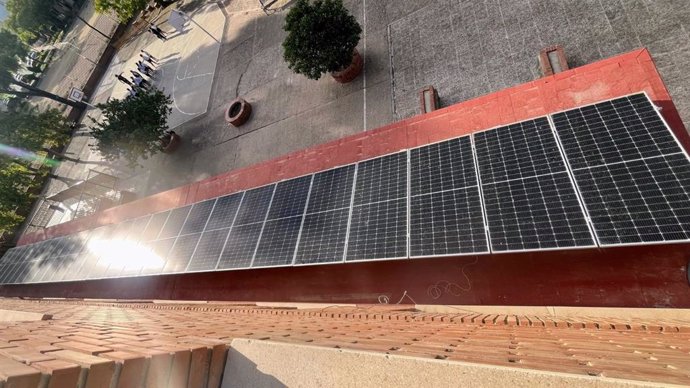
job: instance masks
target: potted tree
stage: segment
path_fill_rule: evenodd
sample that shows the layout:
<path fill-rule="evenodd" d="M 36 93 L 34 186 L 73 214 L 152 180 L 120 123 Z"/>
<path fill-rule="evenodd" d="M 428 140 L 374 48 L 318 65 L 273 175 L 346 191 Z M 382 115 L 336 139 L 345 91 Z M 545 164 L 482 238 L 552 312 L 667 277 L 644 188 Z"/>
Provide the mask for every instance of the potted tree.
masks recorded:
<path fill-rule="evenodd" d="M 319 79 L 323 73 L 330 72 L 337 81 L 343 83 L 352 81 L 362 71 L 362 58 L 356 49 L 362 30 L 356 20 L 343 5 L 341 0 L 316 0 L 310 3 L 309 0 L 298 0 L 288 13 L 284 27 L 288 34 L 283 44 L 284 52 L 284 58 L 290 69 L 311 79 Z"/>
<path fill-rule="evenodd" d="M 177 134 L 168 130 L 167 117 L 172 110 L 169 106 L 172 102 L 171 98 L 158 89 L 152 88 L 150 90 L 138 89 L 137 94 L 123 99 L 113 99 L 108 102 L 95 106 L 101 110 L 102 118 L 100 122 L 90 118 L 94 124 L 91 128 L 92 134 L 97 141 L 93 148 L 101 153 L 106 160 L 111 161 L 126 159 L 131 166 L 137 166 L 139 158 L 146 159 L 150 156 L 161 151 L 172 152 L 179 146 L 180 138 Z"/>

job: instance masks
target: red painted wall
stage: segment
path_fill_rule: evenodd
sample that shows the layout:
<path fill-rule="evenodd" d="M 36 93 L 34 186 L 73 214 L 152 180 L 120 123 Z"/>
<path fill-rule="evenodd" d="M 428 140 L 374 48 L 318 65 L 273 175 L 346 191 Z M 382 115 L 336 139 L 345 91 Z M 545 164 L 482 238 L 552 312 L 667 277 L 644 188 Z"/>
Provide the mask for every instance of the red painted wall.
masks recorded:
<path fill-rule="evenodd" d="M 390 303 L 445 304 L 602 306 L 671 307 L 690 308 L 690 289 L 688 285 L 686 267 L 690 254 L 690 244 L 630 247 L 600 250 L 595 249 L 438 258 L 384 261 L 232 271 L 28 285 L 0 286 L 0 296 L 89 298 L 266 301 L 354 303 L 378 303 L 387 299 Z"/>
<path fill-rule="evenodd" d="M 690 288 L 687 280 L 688 244 L 627 248 L 578 250 L 447 258 L 404 260 L 319 266 L 250 270 L 78 282 L 0 287 L 0 295 L 111 298 L 134 298 L 315 301 L 376 303 L 382 294 L 394 303 L 406 292 L 418 303 L 611 306 L 649 306 L 690 307 Z M 686 149 L 690 149 L 690 139 L 647 50 L 642 49 L 494 93 L 433 112 L 291 154 L 246 168 L 233 171 L 47 229 L 42 233 L 23 236 L 19 244 L 26 244 L 140 216 L 285 179 L 405 149 L 628 94 L 644 91 L 663 109 L 662 113 Z"/>

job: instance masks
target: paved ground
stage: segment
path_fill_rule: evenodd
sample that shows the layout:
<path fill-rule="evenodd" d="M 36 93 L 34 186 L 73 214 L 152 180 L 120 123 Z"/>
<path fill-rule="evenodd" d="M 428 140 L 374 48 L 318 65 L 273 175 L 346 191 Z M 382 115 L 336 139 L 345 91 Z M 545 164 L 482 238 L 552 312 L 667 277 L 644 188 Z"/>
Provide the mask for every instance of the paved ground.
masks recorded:
<path fill-rule="evenodd" d="M 95 68 L 94 62 L 97 62 L 107 45 L 106 39 L 77 19 L 73 26 L 65 35 L 62 43 L 56 44 L 58 51 L 53 61 L 37 85 L 37 87 L 58 95 L 66 97 L 72 87 L 82 88 Z M 111 35 L 114 31 L 118 24 L 116 19 L 110 15 L 97 14 L 94 9 L 93 2 L 87 0 L 80 12 L 80 16 L 90 24 L 107 35 Z M 61 104 L 45 98 L 33 98 L 32 102 L 43 108 L 48 107 L 65 108 Z"/>
<path fill-rule="evenodd" d="M 570 66 L 575 67 L 641 47 L 649 48 L 685 123 L 690 122 L 690 74 L 685 70 L 690 62 L 690 8 L 686 0 L 474 0 L 420 2 L 412 0 L 369 2 L 367 9 L 369 25 L 390 26 L 390 47 L 394 76 L 393 96 L 396 118 L 404 118 L 419 112 L 415 92 L 426 85 L 435 85 L 445 106 L 541 77 L 537 57 L 540 49 L 557 43 L 564 47 Z"/>
<path fill-rule="evenodd" d="M 540 77 L 537 59 L 539 49 L 552 44 L 563 44 L 571 66 L 577 66 L 643 46 L 651 50 L 683 118 L 690 121 L 690 77 L 683 70 L 690 59 L 690 11 L 682 0 L 581 0 L 566 2 L 551 0 L 418 1 L 410 0 L 381 1 L 346 0 L 345 4 L 361 23 L 364 31 L 358 48 L 365 58 L 364 73 L 349 85 L 339 85 L 326 75 L 316 82 L 292 73 L 282 59 L 283 23 L 286 11 L 267 15 L 259 9 L 256 0 L 226 0 L 219 2 L 199 0 L 186 0 L 173 5 L 185 10 L 213 33 L 219 32 L 225 16 L 222 42 L 219 47 L 194 25 L 189 24 L 189 31 L 163 44 L 149 34 L 144 34 L 120 50 L 94 101 L 121 95 L 124 89 L 112 82 L 112 74 L 131 65 L 142 47 L 167 60 L 155 81 L 174 96 L 176 106 L 170 122 L 183 137 L 183 145 L 175 155 L 157 155 L 133 170 L 117 165 L 62 163 L 59 173 L 82 180 L 89 168 L 114 172 L 123 177 L 120 188 L 134 190 L 140 196 L 148 195 L 382 125 L 418 113 L 417 91 L 427 85 L 434 85 L 439 91 L 444 106 Z M 254 110 L 251 120 L 240 128 L 228 127 L 222 119 L 227 102 L 239 95 L 252 103 Z M 101 160 L 90 149 L 88 136 L 74 139 L 69 151 L 85 160 Z"/>

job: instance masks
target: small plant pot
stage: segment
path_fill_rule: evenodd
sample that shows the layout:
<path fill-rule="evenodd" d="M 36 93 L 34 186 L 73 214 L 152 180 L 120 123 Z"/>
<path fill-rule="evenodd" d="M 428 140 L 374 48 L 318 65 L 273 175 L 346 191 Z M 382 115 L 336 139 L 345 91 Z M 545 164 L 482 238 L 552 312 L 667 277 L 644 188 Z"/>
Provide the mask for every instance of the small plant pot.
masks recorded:
<path fill-rule="evenodd" d="M 225 112 L 225 119 L 228 124 L 238 127 L 244 124 L 249 118 L 252 112 L 252 106 L 242 98 L 237 98 L 231 102 Z"/>
<path fill-rule="evenodd" d="M 162 152 L 168 154 L 170 154 L 174 152 L 180 147 L 182 138 L 174 132 L 171 131 L 167 140 L 161 142 Z"/>
<path fill-rule="evenodd" d="M 361 72 L 363 67 L 363 59 L 356 48 L 353 52 L 353 56 L 351 64 L 343 70 L 331 73 L 332 77 L 339 83 L 348 83 L 355 79 Z"/>

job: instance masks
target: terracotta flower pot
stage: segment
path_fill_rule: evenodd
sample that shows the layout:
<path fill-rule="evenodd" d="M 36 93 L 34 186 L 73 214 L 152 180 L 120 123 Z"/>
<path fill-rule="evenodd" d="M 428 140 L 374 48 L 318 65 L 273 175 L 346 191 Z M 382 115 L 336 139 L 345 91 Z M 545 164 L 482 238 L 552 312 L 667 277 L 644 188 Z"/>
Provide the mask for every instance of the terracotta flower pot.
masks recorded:
<path fill-rule="evenodd" d="M 353 50 L 353 56 L 351 64 L 343 70 L 331 73 L 332 77 L 339 83 L 348 83 L 355 79 L 361 72 L 363 67 L 363 62 L 362 58 L 357 49 Z"/>
<path fill-rule="evenodd" d="M 225 112 L 225 118 L 226 122 L 236 127 L 243 125 L 249 118 L 252 112 L 252 106 L 242 98 L 237 98 L 231 102 Z"/>
<path fill-rule="evenodd" d="M 168 141 L 162 141 L 162 152 L 169 154 L 175 152 L 179 147 L 181 143 L 181 137 L 174 132 L 170 130 Z"/>

